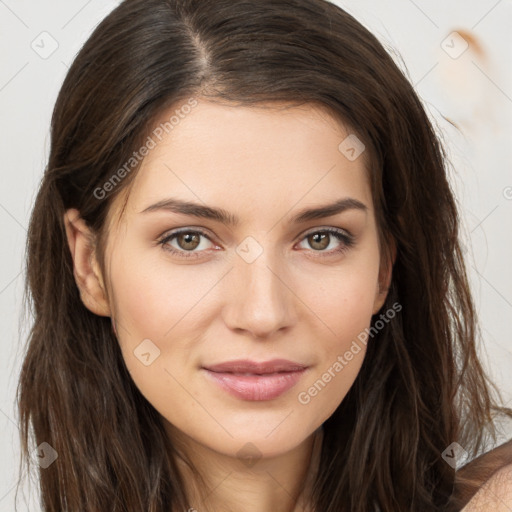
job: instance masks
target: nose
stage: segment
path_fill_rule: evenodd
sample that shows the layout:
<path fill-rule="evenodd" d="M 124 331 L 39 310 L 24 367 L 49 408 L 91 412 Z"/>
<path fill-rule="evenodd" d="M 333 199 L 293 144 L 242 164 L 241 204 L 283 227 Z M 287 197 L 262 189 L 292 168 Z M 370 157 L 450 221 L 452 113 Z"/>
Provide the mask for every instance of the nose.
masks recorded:
<path fill-rule="evenodd" d="M 296 322 L 296 298 L 287 282 L 283 264 L 278 263 L 276 258 L 270 258 L 265 250 L 254 262 L 248 263 L 239 257 L 235 258 L 234 268 L 229 274 L 230 284 L 224 310 L 224 321 L 229 328 L 235 331 L 248 333 L 252 338 L 268 339 L 278 332 L 289 329 Z"/>

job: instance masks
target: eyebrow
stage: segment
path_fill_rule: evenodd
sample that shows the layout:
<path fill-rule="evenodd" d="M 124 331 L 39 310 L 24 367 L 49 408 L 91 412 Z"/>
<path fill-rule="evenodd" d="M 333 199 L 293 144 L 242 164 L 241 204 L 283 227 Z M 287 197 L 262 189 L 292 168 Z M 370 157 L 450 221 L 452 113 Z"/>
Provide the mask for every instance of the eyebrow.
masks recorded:
<path fill-rule="evenodd" d="M 165 211 L 202 218 L 210 219 L 232 227 L 236 226 L 241 222 L 238 217 L 223 209 L 206 206 L 192 202 L 184 201 L 174 198 L 169 198 L 160 201 L 147 207 L 139 213 L 146 213 L 164 210 Z M 312 208 L 306 208 L 298 212 L 289 222 L 293 224 L 298 224 L 303 222 L 325 218 L 350 210 L 358 210 L 367 213 L 368 207 L 360 201 L 354 198 L 343 198 L 330 204 L 325 205 Z"/>

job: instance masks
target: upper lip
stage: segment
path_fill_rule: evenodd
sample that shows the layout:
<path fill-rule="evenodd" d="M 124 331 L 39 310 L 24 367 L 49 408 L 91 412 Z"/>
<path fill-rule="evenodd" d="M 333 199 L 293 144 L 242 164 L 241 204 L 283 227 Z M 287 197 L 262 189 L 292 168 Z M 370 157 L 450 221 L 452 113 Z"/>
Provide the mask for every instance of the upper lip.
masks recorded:
<path fill-rule="evenodd" d="M 271 361 L 258 362 L 247 360 L 237 360 L 229 361 L 213 365 L 205 366 L 204 368 L 210 371 L 220 373 L 238 373 L 261 374 L 268 374 L 280 372 L 288 372 L 304 370 L 307 366 L 299 363 L 283 359 L 269 360 Z"/>

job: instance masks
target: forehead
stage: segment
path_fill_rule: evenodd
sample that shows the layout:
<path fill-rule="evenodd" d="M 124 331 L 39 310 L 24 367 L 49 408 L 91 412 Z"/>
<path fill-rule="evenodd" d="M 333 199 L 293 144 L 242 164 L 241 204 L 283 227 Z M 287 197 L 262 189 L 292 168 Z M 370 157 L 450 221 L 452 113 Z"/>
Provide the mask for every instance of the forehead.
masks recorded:
<path fill-rule="evenodd" d="M 371 195 L 367 177 L 367 156 L 364 151 L 356 160 L 349 159 L 343 152 L 345 139 L 354 136 L 349 128 L 336 119 L 322 106 L 310 103 L 298 106 L 278 102 L 254 106 L 243 106 L 199 100 L 196 106 L 180 117 L 174 116 L 174 124 L 168 123 L 178 109 L 176 105 L 163 112 L 150 135 L 155 142 L 147 153 L 125 197 L 127 214 L 139 212 L 146 206 L 170 196 L 217 205 L 229 211 L 242 208 L 249 217 L 253 212 L 261 216 L 263 211 L 277 205 L 289 210 L 292 205 L 300 201 L 313 203 L 348 196 L 354 197 L 371 206 Z"/>

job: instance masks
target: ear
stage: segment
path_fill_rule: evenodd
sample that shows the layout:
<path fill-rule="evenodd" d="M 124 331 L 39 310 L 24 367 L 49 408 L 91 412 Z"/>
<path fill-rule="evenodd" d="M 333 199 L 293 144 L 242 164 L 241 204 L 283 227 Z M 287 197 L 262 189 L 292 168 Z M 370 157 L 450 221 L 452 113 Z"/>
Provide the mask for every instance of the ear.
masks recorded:
<path fill-rule="evenodd" d="M 392 277 L 393 266 L 395 262 L 397 250 L 396 249 L 396 243 L 393 237 L 389 237 L 388 244 L 389 242 L 389 253 L 387 258 L 381 258 L 381 262 L 378 281 L 378 287 L 375 298 L 373 312 L 374 316 L 381 308 L 386 300 L 391 283 Z"/>
<path fill-rule="evenodd" d="M 80 215 L 79 211 L 75 209 L 68 209 L 64 216 L 64 220 L 67 238 L 73 261 L 75 281 L 80 291 L 81 300 L 90 311 L 100 316 L 111 316 L 110 306 L 106 297 L 104 284 L 99 265 L 96 259 L 94 239 L 90 229 Z"/>

